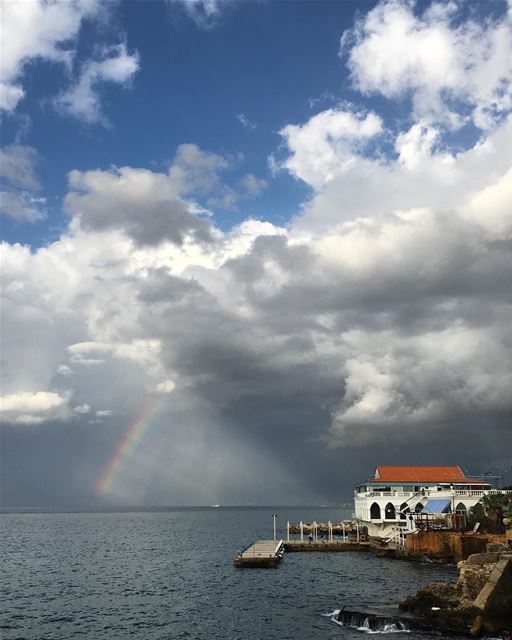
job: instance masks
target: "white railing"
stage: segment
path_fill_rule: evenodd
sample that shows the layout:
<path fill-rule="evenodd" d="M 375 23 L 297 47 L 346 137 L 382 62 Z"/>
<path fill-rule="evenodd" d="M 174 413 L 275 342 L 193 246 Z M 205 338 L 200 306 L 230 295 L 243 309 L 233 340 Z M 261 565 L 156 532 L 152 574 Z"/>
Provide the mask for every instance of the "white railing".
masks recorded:
<path fill-rule="evenodd" d="M 462 490 L 456 489 L 451 491 L 448 489 L 436 490 L 423 490 L 419 492 L 382 491 L 360 492 L 355 494 L 355 498 L 363 499 L 371 497 L 386 497 L 409 498 L 414 496 L 420 498 L 427 498 L 434 497 L 441 498 L 447 496 L 456 496 L 481 497 L 488 494 L 512 493 L 512 490 Z"/>
<path fill-rule="evenodd" d="M 399 547 L 405 547 L 405 542 L 406 534 L 402 528 L 397 528 L 399 529 L 396 529 L 392 536 L 388 537 L 387 540 L 388 543 L 391 542 L 395 544 Z"/>
<path fill-rule="evenodd" d="M 403 492 L 389 491 L 383 492 L 373 491 L 371 492 L 355 493 L 356 497 L 364 498 L 367 497 L 410 497 L 416 494 L 413 492 Z"/>
<path fill-rule="evenodd" d="M 468 496 L 477 497 L 481 497 L 486 493 L 482 490 L 455 490 L 453 495 L 460 496 Z"/>

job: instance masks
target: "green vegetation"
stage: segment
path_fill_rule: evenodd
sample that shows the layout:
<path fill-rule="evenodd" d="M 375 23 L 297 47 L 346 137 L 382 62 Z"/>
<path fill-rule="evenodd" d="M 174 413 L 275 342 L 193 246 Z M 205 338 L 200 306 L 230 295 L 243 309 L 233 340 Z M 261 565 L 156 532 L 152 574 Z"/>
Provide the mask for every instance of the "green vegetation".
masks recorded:
<path fill-rule="evenodd" d="M 482 530 L 494 533 L 502 532 L 504 529 L 503 518 L 512 518 L 512 494 L 486 494 L 475 507 L 471 508 L 468 515 L 468 525 L 472 528 L 478 521 Z"/>

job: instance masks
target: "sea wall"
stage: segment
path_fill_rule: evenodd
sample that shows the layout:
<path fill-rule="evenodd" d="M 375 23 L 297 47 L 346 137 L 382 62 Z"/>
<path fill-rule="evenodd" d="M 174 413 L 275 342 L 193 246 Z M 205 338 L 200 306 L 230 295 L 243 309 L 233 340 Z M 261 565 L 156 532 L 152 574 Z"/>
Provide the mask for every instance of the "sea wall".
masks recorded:
<path fill-rule="evenodd" d="M 474 606 L 482 612 L 476 621 L 476 628 L 482 627 L 485 631 L 492 632 L 498 632 L 504 630 L 512 630 L 512 562 L 510 557 L 503 557 L 495 565 L 483 588 L 474 601 Z"/>
<path fill-rule="evenodd" d="M 498 542 L 506 544 L 506 539 L 504 535 L 451 532 L 440 531 L 420 532 L 407 536 L 405 542 L 405 552 L 408 557 L 422 557 L 426 556 L 435 560 L 449 562 L 458 562 L 467 558 L 473 554 L 485 552 L 488 543 Z"/>

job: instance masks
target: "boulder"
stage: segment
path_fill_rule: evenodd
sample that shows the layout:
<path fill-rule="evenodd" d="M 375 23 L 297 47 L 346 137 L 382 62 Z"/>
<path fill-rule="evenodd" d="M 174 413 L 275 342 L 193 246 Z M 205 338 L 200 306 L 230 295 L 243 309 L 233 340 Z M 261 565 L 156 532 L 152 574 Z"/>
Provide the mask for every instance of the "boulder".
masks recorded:
<path fill-rule="evenodd" d="M 432 610 L 448 609 L 452 609 L 457 607 L 459 603 L 459 595 L 456 585 L 441 583 L 432 583 L 418 590 L 416 594 L 407 598 L 399 605 L 399 609 L 419 615 L 431 615 Z"/>
<path fill-rule="evenodd" d="M 498 557 L 495 562 L 483 563 L 471 562 L 467 561 L 463 561 L 458 564 L 459 572 L 459 577 L 457 583 L 457 587 L 460 603 L 464 605 L 470 605 L 481 591 L 495 567 Z M 482 556 L 489 554 L 481 554 Z"/>
<path fill-rule="evenodd" d="M 500 555 L 498 552 L 488 552 L 484 553 L 478 553 L 470 555 L 466 560 L 458 563 L 458 569 L 465 564 L 463 563 L 480 565 L 492 563 L 496 563 L 499 559 Z"/>

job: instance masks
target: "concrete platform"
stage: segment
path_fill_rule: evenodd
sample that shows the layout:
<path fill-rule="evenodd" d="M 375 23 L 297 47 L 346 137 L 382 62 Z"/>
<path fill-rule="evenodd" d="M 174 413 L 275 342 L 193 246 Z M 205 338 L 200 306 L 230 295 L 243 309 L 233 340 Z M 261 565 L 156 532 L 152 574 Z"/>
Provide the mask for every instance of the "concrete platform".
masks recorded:
<path fill-rule="evenodd" d="M 311 542 L 291 541 L 284 541 L 284 548 L 286 552 L 338 552 L 361 551 L 369 551 L 371 546 L 369 542 L 327 542 L 315 541 Z"/>
<path fill-rule="evenodd" d="M 261 540 L 256 542 L 240 554 L 235 557 L 234 564 L 237 567 L 252 567 L 269 568 L 276 567 L 279 563 L 284 552 L 283 540 Z"/>

